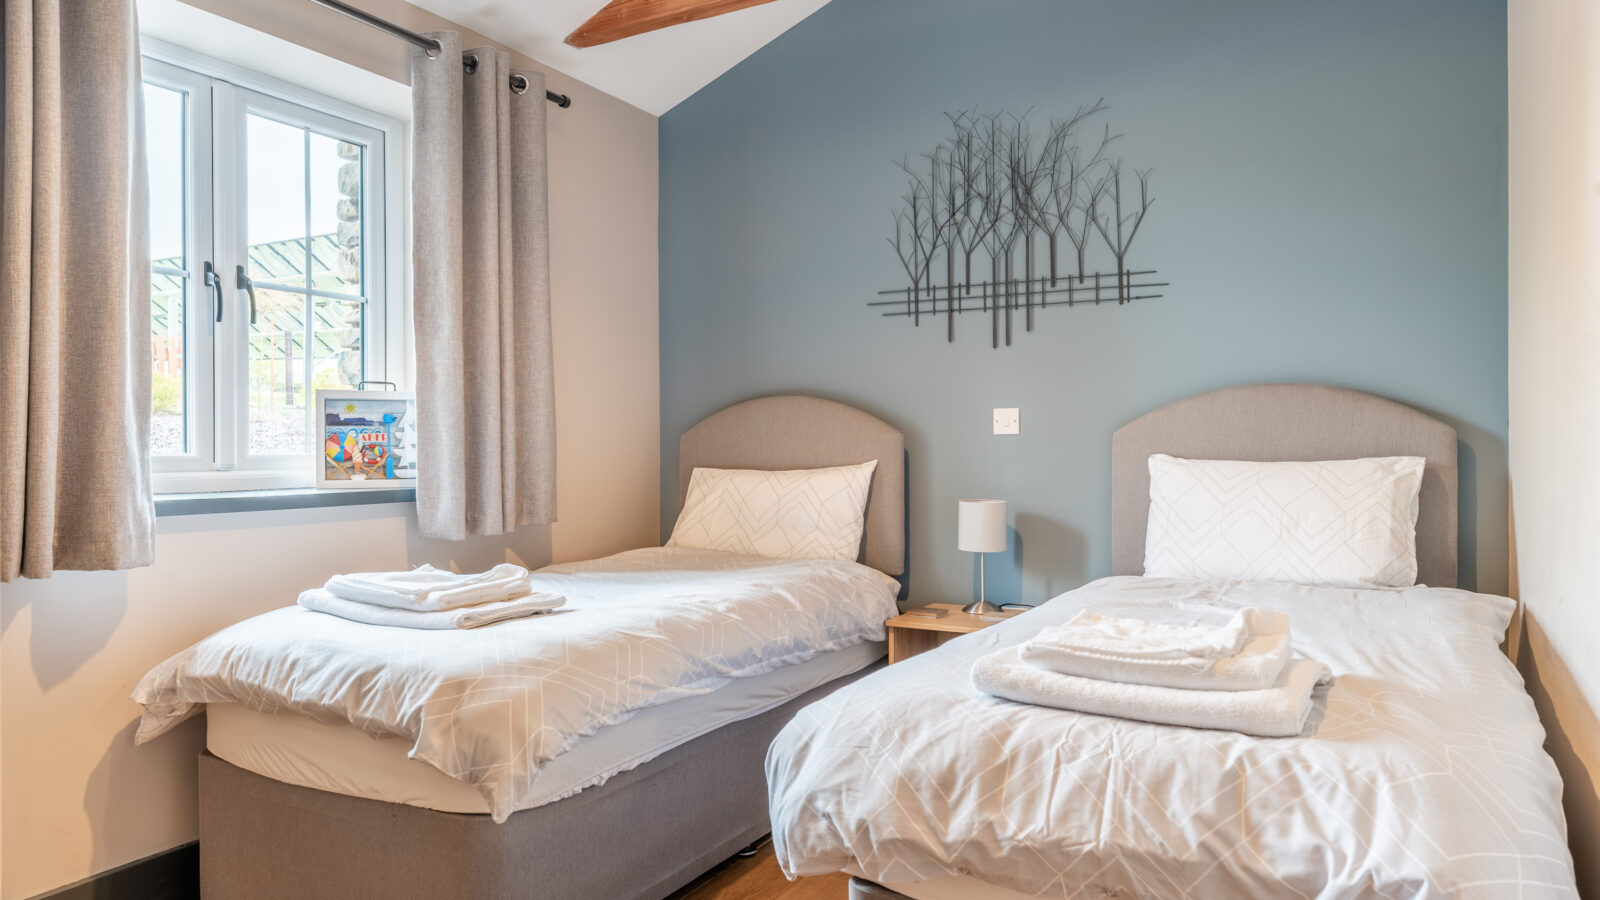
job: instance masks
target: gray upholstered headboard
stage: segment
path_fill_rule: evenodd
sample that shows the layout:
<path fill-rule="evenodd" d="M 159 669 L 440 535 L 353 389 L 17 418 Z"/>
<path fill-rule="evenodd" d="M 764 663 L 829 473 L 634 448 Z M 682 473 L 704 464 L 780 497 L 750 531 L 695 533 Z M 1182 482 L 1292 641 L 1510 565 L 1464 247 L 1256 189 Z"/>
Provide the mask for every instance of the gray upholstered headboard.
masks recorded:
<path fill-rule="evenodd" d="M 743 402 L 718 411 L 687 430 L 680 440 L 679 467 L 679 504 L 681 510 L 694 467 L 773 470 L 815 468 L 857 464 L 877 459 L 866 511 L 865 532 L 859 562 L 898 577 L 905 569 L 905 453 L 902 433 L 878 418 L 846 404 L 805 396 L 776 396 Z"/>
<path fill-rule="evenodd" d="M 1453 427 L 1400 403 L 1352 390 L 1305 384 L 1262 384 L 1223 389 L 1182 400 L 1149 413 L 1120 428 L 1113 434 L 1112 534 L 1113 573 L 1142 575 L 1149 504 L 1148 456 L 1157 452 L 1183 458 L 1263 461 L 1326 460 L 1406 455 L 1426 458 L 1417 525 L 1418 583 L 1451 588 L 1457 584 L 1457 438 Z"/>

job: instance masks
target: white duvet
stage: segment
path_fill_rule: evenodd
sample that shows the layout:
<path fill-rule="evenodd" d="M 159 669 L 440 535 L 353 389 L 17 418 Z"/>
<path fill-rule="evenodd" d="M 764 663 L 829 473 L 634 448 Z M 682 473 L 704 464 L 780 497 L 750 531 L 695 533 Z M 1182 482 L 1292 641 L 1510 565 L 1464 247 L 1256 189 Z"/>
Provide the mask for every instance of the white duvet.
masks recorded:
<path fill-rule="evenodd" d="M 894 615 L 897 581 L 855 562 L 763 559 L 715 551 L 664 548 L 629 551 L 599 560 L 550 567 L 533 574 L 533 590 L 563 594 L 569 602 L 561 611 L 475 630 L 430 631 L 365 625 L 291 606 L 227 627 L 161 664 L 144 677 L 133 696 L 145 709 L 136 740 L 142 743 L 172 728 L 207 703 L 240 703 L 262 712 L 295 712 L 323 723 L 348 723 L 376 735 L 398 735 L 415 741 L 410 755 L 478 788 L 497 822 L 519 807 L 545 764 L 585 736 L 654 705 L 715 690 L 736 678 L 753 676 L 868 640 L 883 640 L 885 618 Z"/>
<path fill-rule="evenodd" d="M 850 869 L 882 883 L 904 883 L 964 874 L 1020 892 L 1054 897 L 1209 898 L 1575 898 L 1557 770 L 1542 748 L 1544 734 L 1517 671 L 1498 649 L 1514 606 L 1508 599 L 1448 589 L 1352 590 L 1273 584 L 1121 577 L 1100 580 L 1007 622 L 960 638 L 853 684 L 802 710 L 775 740 L 767 760 L 774 844 L 785 871 L 795 876 Z M 1020 704 L 977 693 L 967 676 L 973 660 L 1090 608 L 1105 614 L 1192 625 L 1245 605 L 1281 609 L 1291 616 L 1294 652 L 1331 666 L 1335 680 L 1317 691 L 1310 721 L 1299 737 L 1265 739 L 1227 732 L 1156 725 Z"/>

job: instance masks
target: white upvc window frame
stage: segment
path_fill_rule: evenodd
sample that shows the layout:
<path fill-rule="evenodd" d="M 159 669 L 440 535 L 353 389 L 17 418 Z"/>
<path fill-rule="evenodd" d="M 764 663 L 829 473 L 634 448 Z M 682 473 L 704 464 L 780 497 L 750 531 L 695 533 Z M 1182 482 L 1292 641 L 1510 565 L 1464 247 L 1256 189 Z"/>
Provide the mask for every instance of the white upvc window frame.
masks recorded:
<path fill-rule="evenodd" d="M 250 113 L 306 126 L 322 135 L 363 144 L 363 227 L 364 367 L 367 381 L 399 381 L 404 368 L 403 174 L 404 126 L 398 120 L 181 48 L 145 37 L 142 44 L 146 81 L 185 92 L 186 212 L 185 259 L 185 396 L 188 431 L 186 454 L 151 456 L 155 493 L 310 487 L 314 482 L 314 449 L 294 455 L 253 455 L 248 452 L 249 406 L 247 399 L 249 296 L 234 285 L 236 266 L 249 264 L 243 205 L 246 199 L 245 128 Z M 213 295 L 204 282 L 204 265 L 210 259 L 223 282 L 223 322 L 216 322 Z M 315 434 L 315 412 L 308 386 L 307 434 Z"/>
<path fill-rule="evenodd" d="M 144 81 L 185 94 L 184 112 L 185 230 L 182 268 L 158 270 L 183 279 L 184 349 L 185 454 L 152 456 L 152 467 L 158 479 L 168 473 L 212 471 L 214 467 L 214 364 L 212 333 L 214 314 L 210 292 L 204 282 L 204 264 L 209 258 L 212 241 L 212 156 L 206 137 L 211 131 L 210 79 L 196 72 L 148 57 L 144 62 Z"/>

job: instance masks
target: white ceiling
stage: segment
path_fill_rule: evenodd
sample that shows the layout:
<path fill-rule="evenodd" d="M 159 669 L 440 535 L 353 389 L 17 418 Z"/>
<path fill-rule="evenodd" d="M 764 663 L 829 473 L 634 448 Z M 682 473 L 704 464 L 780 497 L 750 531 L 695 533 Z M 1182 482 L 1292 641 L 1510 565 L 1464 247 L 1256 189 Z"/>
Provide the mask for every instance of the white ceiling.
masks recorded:
<path fill-rule="evenodd" d="M 417 5 L 486 36 L 655 115 L 661 115 L 828 2 L 824 0 L 781 0 L 581 50 L 563 44 L 564 38 L 603 6 L 607 0 L 543 0 L 537 3 L 515 0 L 410 0 Z"/>

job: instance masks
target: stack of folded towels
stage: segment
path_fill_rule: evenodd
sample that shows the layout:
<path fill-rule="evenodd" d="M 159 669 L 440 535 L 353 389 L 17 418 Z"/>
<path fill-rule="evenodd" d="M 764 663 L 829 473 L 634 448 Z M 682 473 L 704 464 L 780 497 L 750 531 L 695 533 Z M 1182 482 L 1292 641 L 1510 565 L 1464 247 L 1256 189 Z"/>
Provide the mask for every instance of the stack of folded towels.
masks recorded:
<path fill-rule="evenodd" d="M 1327 666 L 1301 658 L 1291 660 L 1289 618 L 1280 611 L 1244 607 L 1222 627 L 1172 625 L 1135 619 L 1100 616 L 1084 609 L 1064 625 L 1048 627 L 1026 642 L 980 658 L 973 665 L 972 680 L 979 690 L 1005 699 L 1114 717 L 1190 727 L 1229 730 L 1261 736 L 1300 735 L 1311 710 L 1313 690 L 1331 678 Z"/>
<path fill-rule="evenodd" d="M 564 596 L 532 591 L 528 569 L 515 564 L 500 564 L 484 573 L 458 574 L 425 565 L 411 571 L 345 574 L 331 577 L 323 587 L 303 592 L 297 601 L 302 608 L 368 624 L 423 629 L 468 629 L 549 612 L 565 604 Z"/>

